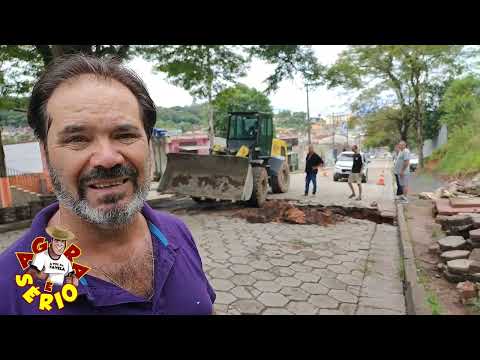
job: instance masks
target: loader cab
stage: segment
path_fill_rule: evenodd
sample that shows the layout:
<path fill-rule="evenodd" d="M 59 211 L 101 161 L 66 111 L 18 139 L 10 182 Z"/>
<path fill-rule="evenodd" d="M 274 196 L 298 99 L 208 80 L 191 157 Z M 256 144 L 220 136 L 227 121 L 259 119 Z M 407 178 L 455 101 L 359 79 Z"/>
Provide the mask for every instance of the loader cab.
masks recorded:
<path fill-rule="evenodd" d="M 271 152 L 273 135 L 273 128 L 272 115 L 268 113 L 252 112 L 231 112 L 229 118 L 227 140 L 227 147 L 230 153 L 236 153 L 242 145 L 246 145 L 252 150 L 256 150 L 255 153 L 257 157 L 269 157 Z"/>

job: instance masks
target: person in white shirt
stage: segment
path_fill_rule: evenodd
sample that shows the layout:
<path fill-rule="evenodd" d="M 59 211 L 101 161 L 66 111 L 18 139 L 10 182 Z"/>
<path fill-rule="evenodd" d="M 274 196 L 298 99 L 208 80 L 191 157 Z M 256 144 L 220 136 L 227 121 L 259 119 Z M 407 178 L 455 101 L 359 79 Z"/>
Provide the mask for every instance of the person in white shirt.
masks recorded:
<path fill-rule="evenodd" d="M 408 192 L 409 168 L 410 157 L 410 153 L 406 146 L 406 142 L 402 140 L 399 144 L 399 152 L 396 158 L 394 166 L 394 173 L 396 176 L 398 187 L 397 193 L 399 201 L 405 203 L 409 201 L 406 196 Z"/>
<path fill-rule="evenodd" d="M 50 281 L 52 284 L 60 286 L 64 284 L 64 280 L 67 279 L 65 283 L 70 283 L 76 286 L 78 285 L 78 280 L 75 276 L 70 260 L 63 254 L 66 248 L 66 244 L 67 240 L 73 240 L 74 236 L 71 232 L 58 226 L 54 226 L 52 227 L 47 227 L 46 231 L 51 237 L 49 244 L 48 249 L 35 255 L 30 265 L 29 273 L 42 280 Z"/>

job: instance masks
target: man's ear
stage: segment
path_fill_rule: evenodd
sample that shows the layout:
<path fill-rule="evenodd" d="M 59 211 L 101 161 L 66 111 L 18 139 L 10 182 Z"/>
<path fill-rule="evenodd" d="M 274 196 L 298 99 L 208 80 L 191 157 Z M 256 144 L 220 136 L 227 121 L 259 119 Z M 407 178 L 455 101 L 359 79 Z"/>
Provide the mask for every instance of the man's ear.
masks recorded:
<path fill-rule="evenodd" d="M 41 158 L 44 171 L 48 171 L 47 151 L 46 146 L 47 146 L 44 142 L 40 141 L 39 143 Z"/>

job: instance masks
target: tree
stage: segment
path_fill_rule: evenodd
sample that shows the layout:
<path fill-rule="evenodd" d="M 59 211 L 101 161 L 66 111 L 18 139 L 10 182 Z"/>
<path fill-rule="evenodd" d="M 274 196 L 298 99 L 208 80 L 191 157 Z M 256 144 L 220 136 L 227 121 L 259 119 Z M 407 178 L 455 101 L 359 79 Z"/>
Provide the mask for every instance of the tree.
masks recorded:
<path fill-rule="evenodd" d="M 257 46 L 252 46 L 249 50 L 251 56 L 259 58 L 271 64 L 275 65 L 274 73 L 266 79 L 267 85 L 266 93 L 270 93 L 276 91 L 280 83 L 286 79 L 293 79 L 295 75 L 300 75 L 305 86 L 307 98 L 307 129 L 309 144 L 311 141 L 311 125 L 309 116 L 308 101 L 308 88 L 313 89 L 323 84 L 323 78 L 325 67 L 318 63 L 318 61 L 311 46 L 299 45 L 259 45 Z"/>
<path fill-rule="evenodd" d="M 208 129 L 210 146 L 213 146 L 215 133 L 214 128 L 213 109 L 212 104 L 214 97 L 231 83 L 235 83 L 237 78 L 245 75 L 246 65 L 246 60 L 237 47 L 221 45 L 169 45 L 160 47 L 156 46 L 145 47 L 140 50 L 141 53 L 146 59 L 154 62 L 154 70 L 158 71 L 165 72 L 170 82 L 181 87 L 190 92 L 193 97 L 207 100 L 209 109 L 208 114 Z"/>
<path fill-rule="evenodd" d="M 440 121 L 448 126 L 449 130 L 454 130 L 454 128 L 463 126 L 472 121 L 475 110 L 480 107 L 480 78 L 474 75 L 470 75 L 465 78 L 454 80 L 446 90 L 441 103 L 440 107 L 443 113 L 441 117 Z"/>
<path fill-rule="evenodd" d="M 229 112 L 240 111 L 255 111 L 272 113 L 272 109 L 269 98 L 261 92 L 242 84 L 239 84 L 220 91 L 213 102 L 213 106 L 215 110 L 214 122 L 215 132 L 224 136 L 226 136 Z"/>
<path fill-rule="evenodd" d="M 420 150 L 423 146 L 424 136 L 424 124 L 429 92 L 435 84 L 440 84 L 447 78 L 455 77 L 465 69 L 465 59 L 472 54 L 462 53 L 463 46 L 451 45 L 446 46 L 418 45 L 370 45 L 366 46 L 351 46 L 341 53 L 338 60 L 327 72 L 326 76 L 329 82 L 329 87 L 343 86 L 349 89 L 366 89 L 370 92 L 373 88 L 380 95 L 394 95 L 395 105 L 399 107 L 400 113 L 398 119 L 401 138 L 407 140 L 410 122 L 413 121 L 416 131 L 416 139 Z M 419 150 L 419 161 L 421 168 L 423 165 L 423 152 Z"/>
<path fill-rule="evenodd" d="M 288 110 L 282 110 L 275 116 L 277 123 L 278 127 L 293 128 L 303 133 L 308 132 L 308 125 L 306 121 L 307 115 L 305 112 L 292 112 Z"/>

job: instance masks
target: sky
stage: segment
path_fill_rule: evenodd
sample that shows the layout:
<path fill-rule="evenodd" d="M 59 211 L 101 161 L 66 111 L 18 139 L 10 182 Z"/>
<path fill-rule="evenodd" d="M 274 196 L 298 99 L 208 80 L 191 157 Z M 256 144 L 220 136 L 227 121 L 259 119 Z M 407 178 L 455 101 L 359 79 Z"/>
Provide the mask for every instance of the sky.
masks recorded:
<path fill-rule="evenodd" d="M 127 64 L 141 76 L 145 82 L 150 93 L 157 106 L 166 107 L 192 105 L 193 99 L 188 92 L 167 82 L 164 74 L 154 74 L 152 70 L 152 64 L 140 58 L 135 58 Z M 335 89 L 327 90 L 324 86 L 314 90 L 309 90 L 310 117 L 320 116 L 324 117 L 333 113 L 346 113 L 349 109 L 348 105 L 353 99 L 352 95 L 341 89 Z M 278 90 L 269 96 L 274 111 L 282 110 L 299 111 L 307 112 L 307 105 L 306 92 L 301 80 L 298 76 L 293 80 L 286 80 L 281 83 Z M 246 77 L 238 78 L 239 82 L 261 91 L 265 90 L 266 85 L 263 81 L 273 73 L 274 66 L 259 60 L 254 60 L 251 64 Z M 346 45 L 314 45 L 313 48 L 320 63 L 327 65 L 333 64 L 341 50 L 346 49 Z"/>

